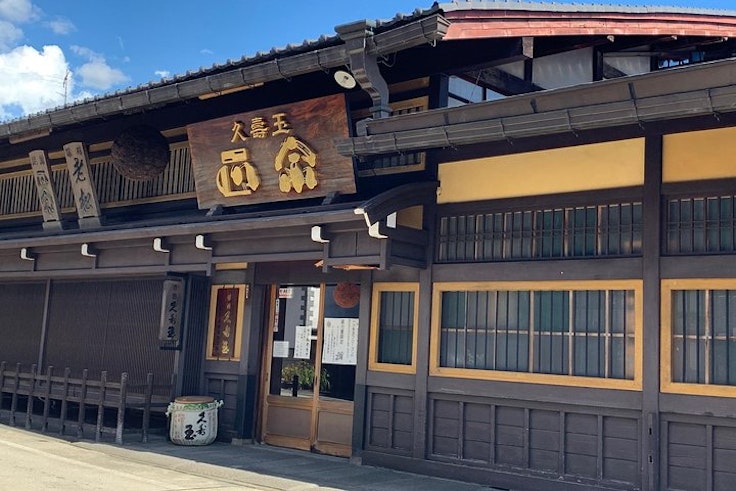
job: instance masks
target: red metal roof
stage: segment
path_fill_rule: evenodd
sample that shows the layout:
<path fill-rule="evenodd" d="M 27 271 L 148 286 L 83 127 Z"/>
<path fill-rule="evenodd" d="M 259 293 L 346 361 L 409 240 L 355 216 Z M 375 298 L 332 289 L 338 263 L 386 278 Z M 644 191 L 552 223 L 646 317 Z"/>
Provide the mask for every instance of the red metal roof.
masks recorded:
<path fill-rule="evenodd" d="M 533 11 L 497 9 L 477 10 L 445 10 L 444 15 L 452 23 L 444 40 L 530 36 L 603 35 L 666 35 L 687 36 L 736 37 L 736 17 L 713 14 L 662 12 L 570 12 L 551 9 L 549 11 L 533 10 Z"/>

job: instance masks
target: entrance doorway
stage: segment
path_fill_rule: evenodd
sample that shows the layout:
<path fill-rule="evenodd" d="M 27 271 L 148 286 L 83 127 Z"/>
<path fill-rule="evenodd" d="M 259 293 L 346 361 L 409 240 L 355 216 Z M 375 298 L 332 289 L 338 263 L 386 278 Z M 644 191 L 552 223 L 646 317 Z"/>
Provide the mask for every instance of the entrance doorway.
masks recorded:
<path fill-rule="evenodd" d="M 265 443 L 342 456 L 350 456 L 351 451 L 355 373 L 357 358 L 359 305 L 360 287 L 350 283 L 303 285 L 272 285 L 270 299 L 270 314 L 264 360 L 264 394 L 262 398 L 262 413 L 261 436 Z"/>

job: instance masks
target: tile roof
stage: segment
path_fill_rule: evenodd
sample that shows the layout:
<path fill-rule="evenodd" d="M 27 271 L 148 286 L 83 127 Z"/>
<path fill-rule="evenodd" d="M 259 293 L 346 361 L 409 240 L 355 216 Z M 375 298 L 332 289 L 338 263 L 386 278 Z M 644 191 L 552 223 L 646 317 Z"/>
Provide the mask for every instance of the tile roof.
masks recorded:
<path fill-rule="evenodd" d="M 84 106 L 102 101 L 111 106 L 121 97 L 174 85 L 272 61 L 335 46 L 342 44 L 342 40 L 336 35 L 323 35 L 317 39 L 305 40 L 301 43 L 285 45 L 234 60 L 230 60 L 169 77 L 89 98 L 27 116 L 6 121 L 0 121 L 0 137 L 25 132 L 24 127 L 31 129 L 39 126 L 38 120 L 50 120 L 49 114 L 67 111 L 71 113 L 68 119 L 75 122 L 78 118 L 73 114 L 76 109 L 83 113 Z M 393 18 L 375 21 L 374 33 L 381 33 L 438 12 L 457 12 L 473 10 L 486 11 L 495 11 L 508 10 L 568 13 L 572 12 L 609 13 L 668 13 L 736 17 L 736 11 L 661 6 L 634 6 L 516 1 L 512 0 L 490 1 L 456 0 L 448 3 L 435 3 L 427 9 L 419 8 L 408 14 L 397 13 Z"/>
<path fill-rule="evenodd" d="M 728 16 L 736 16 L 736 10 L 709 9 L 703 8 L 669 6 L 659 5 L 609 5 L 588 3 L 531 2 L 515 0 L 478 1 L 472 0 L 453 0 L 455 1 L 437 4 L 438 8 L 446 12 L 465 10 L 508 10 L 571 13 L 569 12 L 588 13 L 622 13 L 641 14 L 664 13 L 705 15 Z"/>

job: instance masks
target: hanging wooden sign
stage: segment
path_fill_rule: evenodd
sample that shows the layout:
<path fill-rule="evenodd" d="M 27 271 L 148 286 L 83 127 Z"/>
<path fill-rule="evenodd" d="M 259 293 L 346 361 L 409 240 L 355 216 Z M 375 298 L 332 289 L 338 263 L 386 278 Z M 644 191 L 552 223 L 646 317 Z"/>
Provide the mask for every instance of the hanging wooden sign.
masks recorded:
<path fill-rule="evenodd" d="M 50 166 L 47 159 L 46 152 L 42 150 L 38 150 L 29 152 L 29 157 L 40 205 L 41 210 L 45 223 L 52 222 L 59 223 L 61 218 L 61 214 L 53 184 Z"/>
<path fill-rule="evenodd" d="M 162 305 L 160 319 L 159 338 L 161 349 L 180 349 L 182 312 L 184 299 L 184 283 L 182 278 L 169 278 L 163 281 L 163 288 Z"/>
<path fill-rule="evenodd" d="M 72 142 L 63 146 L 67 166 L 78 215 L 80 220 L 91 219 L 90 222 L 96 222 L 99 226 L 100 209 L 94 184 L 90 170 L 89 161 L 86 149 L 82 142 Z"/>
<path fill-rule="evenodd" d="M 199 207 L 206 210 L 217 205 L 230 206 L 321 197 L 333 192 L 355 193 L 355 180 L 351 158 L 338 155 L 332 140 L 348 136 L 347 114 L 343 95 L 335 95 L 291 104 L 257 110 L 190 125 L 187 129 L 192 159 L 192 164 Z"/>

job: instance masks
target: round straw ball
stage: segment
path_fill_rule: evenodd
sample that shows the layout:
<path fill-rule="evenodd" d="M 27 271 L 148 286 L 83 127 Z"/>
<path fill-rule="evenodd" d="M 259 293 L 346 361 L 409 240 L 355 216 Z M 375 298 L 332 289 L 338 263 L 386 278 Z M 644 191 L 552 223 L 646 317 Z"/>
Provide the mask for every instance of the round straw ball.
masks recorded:
<path fill-rule="evenodd" d="M 170 151 L 168 141 L 158 130 L 150 126 L 142 125 L 128 128 L 121 133 L 114 141 L 111 149 L 112 163 L 116 170 L 124 177 L 134 180 L 150 180 L 161 174 L 168 164 L 170 157 Z"/>

